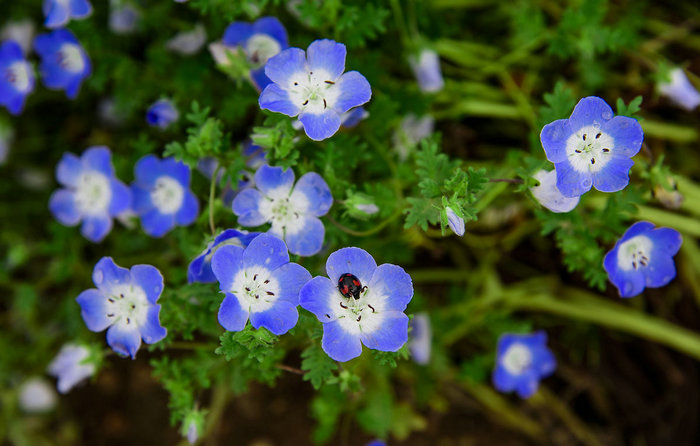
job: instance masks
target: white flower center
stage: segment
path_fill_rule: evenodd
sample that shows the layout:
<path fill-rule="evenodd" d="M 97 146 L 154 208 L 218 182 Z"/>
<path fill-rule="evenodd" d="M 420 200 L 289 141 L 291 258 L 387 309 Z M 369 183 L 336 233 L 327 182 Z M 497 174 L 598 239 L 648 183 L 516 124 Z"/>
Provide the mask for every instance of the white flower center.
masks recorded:
<path fill-rule="evenodd" d="M 299 193 L 286 196 L 283 194 L 272 191 L 259 204 L 259 211 L 267 220 L 272 222 L 271 232 L 282 237 L 291 234 L 295 234 L 304 229 L 305 215 L 309 205 L 305 195 Z"/>
<path fill-rule="evenodd" d="M 382 314 L 387 297 L 377 295 L 376 291 L 362 284 L 362 289 L 358 299 L 352 297 L 346 297 L 336 288 L 333 294 L 330 298 L 332 302 L 330 306 L 332 314 L 323 315 L 326 321 L 338 320 L 343 330 L 354 335 L 358 335 L 362 333 L 368 334 L 374 332 L 380 328 L 384 318 Z"/>
<path fill-rule="evenodd" d="M 647 237 L 643 235 L 638 235 L 620 244 L 617 254 L 617 259 L 618 267 L 625 271 L 633 270 L 648 266 L 650 260 L 650 256 L 653 246 L 653 242 Z"/>
<path fill-rule="evenodd" d="M 248 57 L 248 60 L 253 64 L 255 68 L 259 68 L 265 64 L 269 58 L 277 54 L 281 51 L 281 46 L 278 41 L 268 35 L 259 33 L 251 36 L 247 41 L 245 45 L 245 51 Z"/>
<path fill-rule="evenodd" d="M 320 70 L 315 72 L 311 71 L 307 73 L 298 73 L 292 76 L 291 84 L 288 90 L 289 99 L 295 104 L 302 108 L 303 112 L 314 114 L 321 114 L 328 108 L 333 108 L 340 94 L 340 90 L 336 85 L 334 79 L 324 70 Z"/>
<path fill-rule="evenodd" d="M 277 300 L 280 292 L 280 285 L 276 278 L 271 275 L 271 271 L 263 267 L 252 267 L 240 270 L 234 278 L 230 292 L 234 294 L 238 300 L 241 308 L 246 309 L 251 313 L 262 312 L 267 310 L 272 307 Z"/>
<path fill-rule="evenodd" d="M 75 192 L 75 204 L 77 208 L 81 213 L 91 215 L 97 215 L 106 213 L 112 198 L 112 193 L 109 180 L 104 174 L 94 171 L 87 171 L 82 173 L 78 179 Z"/>
<path fill-rule="evenodd" d="M 532 365 L 532 353 L 528 347 L 520 343 L 516 343 L 511 345 L 503 355 L 501 359 L 501 363 L 508 373 L 512 375 L 520 375 Z"/>
<path fill-rule="evenodd" d="M 121 283 L 113 286 L 110 291 L 107 298 L 107 317 L 114 323 L 122 323 L 129 327 L 136 326 L 136 327 L 144 325 L 147 319 L 147 312 L 150 304 L 144 291 L 140 286 L 126 283 Z"/>
<path fill-rule="evenodd" d="M 27 92 L 30 87 L 31 77 L 31 70 L 29 64 L 24 61 L 17 61 L 6 68 L 5 75 L 10 84 L 12 84 L 15 90 L 23 93 Z"/>
<path fill-rule="evenodd" d="M 583 127 L 569 137 L 566 143 L 566 151 L 569 161 L 576 172 L 586 172 L 595 173 L 601 170 L 611 159 L 614 147 L 614 139 L 609 135 L 601 131 L 599 126 L 592 125 Z"/>
<path fill-rule="evenodd" d="M 171 177 L 163 175 L 156 180 L 154 189 L 151 192 L 151 199 L 155 207 L 163 214 L 171 214 L 177 212 L 180 208 L 184 199 L 184 189 L 178 181 Z"/>
<path fill-rule="evenodd" d="M 64 43 L 58 51 L 58 62 L 64 70 L 75 73 L 82 72 L 85 67 L 85 60 L 84 60 L 81 48 L 77 45 L 69 43 Z"/>

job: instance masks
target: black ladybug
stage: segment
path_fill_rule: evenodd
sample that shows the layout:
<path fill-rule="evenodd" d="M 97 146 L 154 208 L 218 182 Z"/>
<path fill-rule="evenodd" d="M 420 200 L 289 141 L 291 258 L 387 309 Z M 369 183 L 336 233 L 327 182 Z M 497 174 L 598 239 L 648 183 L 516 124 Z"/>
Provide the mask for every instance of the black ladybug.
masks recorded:
<path fill-rule="evenodd" d="M 338 288 L 341 294 L 347 298 L 354 297 L 356 300 L 360 298 L 360 293 L 363 292 L 366 287 L 367 286 L 363 287 L 359 279 L 354 275 L 350 273 L 342 274 L 338 280 Z"/>

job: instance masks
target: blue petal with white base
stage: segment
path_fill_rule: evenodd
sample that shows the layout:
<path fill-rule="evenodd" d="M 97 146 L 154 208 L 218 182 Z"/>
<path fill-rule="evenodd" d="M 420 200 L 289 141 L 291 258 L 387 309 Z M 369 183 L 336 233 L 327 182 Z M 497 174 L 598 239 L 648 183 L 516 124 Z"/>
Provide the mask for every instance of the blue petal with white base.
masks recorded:
<path fill-rule="evenodd" d="M 212 242 L 208 244 L 205 250 L 191 262 L 188 268 L 188 283 L 200 282 L 201 283 L 215 283 L 217 280 L 212 269 L 211 262 L 214 253 L 221 247 L 230 245 L 245 248 L 253 238 L 260 234 L 256 232 L 249 233 L 246 231 L 240 231 L 233 229 L 227 229 L 219 234 Z"/>
<path fill-rule="evenodd" d="M 306 53 L 298 48 L 290 48 L 269 59 L 265 67 L 265 73 L 272 82 L 262 92 L 259 99 L 259 104 L 261 108 L 299 118 L 307 135 L 314 140 L 323 140 L 335 134 L 340 127 L 342 114 L 369 101 L 371 97 L 371 88 L 367 79 L 355 70 L 344 74 L 346 50 L 345 45 L 326 39 L 314 41 L 308 48 Z"/>
<path fill-rule="evenodd" d="M 569 119 L 558 120 L 544 126 L 541 132 L 540 139 L 548 160 L 554 163 L 557 177 L 556 187 L 566 197 L 576 197 L 585 193 L 592 187 L 604 192 L 615 192 L 623 189 L 629 183 L 629 171 L 634 162 L 630 159 L 639 152 L 644 138 L 641 126 L 635 119 L 622 116 L 614 117 L 612 109 L 603 99 L 592 96 L 581 99 L 574 109 Z"/>
<path fill-rule="evenodd" d="M 66 26 L 71 19 L 83 19 L 89 17 L 92 12 L 92 6 L 88 0 L 44 0 L 43 5 L 43 10 L 45 17 L 45 21 L 44 25 L 48 28 L 61 28 Z"/>
<path fill-rule="evenodd" d="M 531 334 L 502 334 L 498 341 L 496 362 L 492 376 L 492 380 L 495 388 L 502 392 L 516 391 L 521 398 L 529 398 L 537 391 L 540 380 L 552 374 L 556 367 L 556 361 L 552 353 L 546 346 L 547 337 L 545 332 L 541 331 Z"/>
<path fill-rule="evenodd" d="M 305 309 L 313 313 L 323 325 L 324 331 L 322 346 L 325 352 L 333 359 L 343 362 L 359 356 L 362 351 L 362 344 L 369 348 L 384 351 L 396 351 L 404 345 L 408 338 L 408 318 L 403 312 L 413 296 L 412 278 L 400 267 L 389 263 L 378 266 L 370 254 L 360 248 L 350 247 L 340 249 L 329 256 L 325 267 L 329 277 L 315 277 L 302 288 L 299 295 L 299 304 Z M 345 274 L 353 274 L 360 282 L 361 291 L 357 299 L 353 296 L 347 297 L 340 292 L 337 281 Z"/>
<path fill-rule="evenodd" d="M 242 191 L 234 199 L 232 205 L 233 212 L 237 215 L 239 224 L 245 226 L 257 226 L 267 223 L 271 223 L 270 233 L 277 235 L 285 241 L 291 253 L 306 256 L 314 255 L 321 250 L 325 233 L 322 222 L 317 218 L 326 214 L 332 203 L 332 196 L 326 182 L 318 174 L 311 172 L 304 175 L 294 185 L 294 172 L 290 169 L 284 170 L 279 167 L 271 167 L 264 164 L 255 173 L 255 189 L 249 188 Z"/>
<path fill-rule="evenodd" d="M 48 89 L 65 90 L 68 99 L 74 99 L 77 95 L 83 81 L 92 73 L 92 66 L 87 54 L 73 33 L 65 29 L 59 29 L 50 33 L 38 35 L 34 41 L 34 48 L 41 58 L 39 70 L 44 84 Z"/>
<path fill-rule="evenodd" d="M 199 203 L 190 189 L 190 168 L 184 164 L 171 158 L 161 160 L 153 155 L 146 155 L 137 162 L 134 168 L 135 180 L 131 187 L 133 198 L 133 210 L 141 219 L 144 232 L 153 237 L 160 237 L 164 235 L 176 226 L 188 226 L 194 222 L 199 212 Z"/>
<path fill-rule="evenodd" d="M 35 84 L 35 77 L 34 70 L 30 63 L 25 59 L 22 49 L 18 43 L 12 40 L 4 41 L 0 46 L 0 88 L 0 106 L 4 106 L 11 114 L 16 115 L 20 114 L 23 109 L 28 95 L 34 90 Z"/>
<path fill-rule="evenodd" d="M 49 209 L 58 221 L 67 226 L 74 226 L 82 222 L 81 233 L 87 239 L 96 243 L 102 241 L 111 230 L 113 218 L 130 207 L 131 203 L 131 193 L 127 186 L 116 178 L 111 162 L 111 153 L 107 147 L 101 146 L 95 146 L 87 149 L 80 158 L 70 153 L 65 153 L 56 168 L 56 176 L 59 182 L 65 188 L 56 190 L 52 195 L 49 202 Z"/>
<path fill-rule="evenodd" d="M 614 248 L 606 254 L 603 264 L 609 279 L 617 288 L 621 297 L 632 297 L 641 293 L 646 287 L 653 288 L 665 286 L 677 275 L 673 258 L 680 248 L 682 242 L 682 238 L 679 232 L 670 228 L 655 228 L 651 222 L 637 222 L 630 227 L 616 244 Z"/>
<path fill-rule="evenodd" d="M 163 277 L 157 269 L 150 265 L 134 265 L 131 270 L 117 266 L 110 257 L 103 257 L 95 266 L 93 273 L 93 280 L 97 288 L 84 291 L 78 296 L 77 301 L 81 308 L 81 314 L 89 330 L 97 332 L 107 329 L 107 342 L 117 354 L 134 358 L 141 344 L 141 340 L 149 344 L 162 340 L 168 332 L 159 322 L 160 305 L 156 303 L 163 291 Z"/>
<path fill-rule="evenodd" d="M 215 252 L 212 258 L 212 269 L 225 296 L 218 314 L 218 320 L 225 329 L 231 331 L 241 331 L 249 318 L 254 328 L 264 327 L 277 336 L 283 334 L 296 325 L 298 318 L 297 306 L 299 289 L 312 278 L 306 269 L 295 263 L 290 263 L 286 245 L 281 239 L 269 234 L 260 234 L 251 241 L 245 249 L 237 246 L 223 246 Z"/>

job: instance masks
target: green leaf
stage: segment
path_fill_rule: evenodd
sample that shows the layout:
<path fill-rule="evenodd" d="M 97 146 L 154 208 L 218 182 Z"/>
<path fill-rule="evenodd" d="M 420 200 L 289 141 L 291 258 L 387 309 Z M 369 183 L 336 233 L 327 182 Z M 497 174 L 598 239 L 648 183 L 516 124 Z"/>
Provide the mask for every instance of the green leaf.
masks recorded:
<path fill-rule="evenodd" d="M 334 376 L 333 373 L 337 368 L 337 364 L 315 343 L 304 350 L 301 354 L 302 360 L 301 369 L 307 372 L 302 378 L 306 381 L 310 381 L 313 387 L 317 390 L 321 387 L 323 383 L 327 381 Z"/>

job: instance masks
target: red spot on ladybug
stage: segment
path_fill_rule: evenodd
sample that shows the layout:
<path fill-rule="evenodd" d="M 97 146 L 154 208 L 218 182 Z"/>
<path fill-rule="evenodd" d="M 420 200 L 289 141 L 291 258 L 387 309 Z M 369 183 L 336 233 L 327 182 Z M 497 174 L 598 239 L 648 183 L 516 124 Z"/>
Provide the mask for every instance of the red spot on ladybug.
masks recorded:
<path fill-rule="evenodd" d="M 341 294 L 347 298 L 353 297 L 356 300 L 360 298 L 360 293 L 367 287 L 363 287 L 361 283 L 357 277 L 350 273 L 342 274 L 338 280 L 338 288 Z"/>

